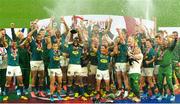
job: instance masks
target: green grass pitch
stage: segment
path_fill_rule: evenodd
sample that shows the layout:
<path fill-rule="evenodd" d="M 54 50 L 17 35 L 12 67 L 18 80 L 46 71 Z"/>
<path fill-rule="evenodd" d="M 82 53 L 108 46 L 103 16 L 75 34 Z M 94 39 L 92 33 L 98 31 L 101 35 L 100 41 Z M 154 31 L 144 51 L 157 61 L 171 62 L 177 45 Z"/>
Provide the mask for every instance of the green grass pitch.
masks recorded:
<path fill-rule="evenodd" d="M 11 22 L 15 22 L 17 27 L 28 27 L 30 21 L 37 18 L 41 19 L 50 17 L 51 13 L 50 14 L 48 10 L 55 12 L 60 15 L 64 15 L 83 14 L 107 14 L 120 15 L 135 16 L 133 17 L 147 18 L 147 14 L 148 15 L 150 19 L 152 16 L 156 16 L 157 20 L 158 26 L 180 26 L 180 8 L 179 10 L 180 5 L 180 1 L 178 0 L 0 0 L 0 27 L 7 28 Z"/>

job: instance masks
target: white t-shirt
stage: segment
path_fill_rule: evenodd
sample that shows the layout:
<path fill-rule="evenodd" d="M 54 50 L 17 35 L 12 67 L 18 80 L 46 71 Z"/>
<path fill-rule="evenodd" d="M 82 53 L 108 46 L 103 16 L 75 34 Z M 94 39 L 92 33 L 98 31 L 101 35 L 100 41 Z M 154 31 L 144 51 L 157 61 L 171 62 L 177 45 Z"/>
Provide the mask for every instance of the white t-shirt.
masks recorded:
<path fill-rule="evenodd" d="M 141 73 L 141 66 L 143 59 L 143 54 L 142 53 L 137 55 L 141 57 L 139 60 L 136 60 L 139 62 L 133 61 L 133 63 L 130 67 L 129 70 L 129 74 L 136 73 L 142 74 Z"/>

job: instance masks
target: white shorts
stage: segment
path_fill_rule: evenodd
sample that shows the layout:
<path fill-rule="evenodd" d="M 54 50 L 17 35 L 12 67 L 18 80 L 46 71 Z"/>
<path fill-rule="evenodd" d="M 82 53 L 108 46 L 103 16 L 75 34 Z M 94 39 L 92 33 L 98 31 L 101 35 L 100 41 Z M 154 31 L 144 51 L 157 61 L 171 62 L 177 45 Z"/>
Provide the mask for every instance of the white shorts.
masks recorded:
<path fill-rule="evenodd" d="M 88 74 L 91 75 L 96 75 L 97 67 L 96 65 L 90 65 Z"/>
<path fill-rule="evenodd" d="M 158 71 L 160 70 L 158 70 L 160 65 L 155 65 L 154 68 L 154 73 L 153 71 L 154 75 L 158 75 Z"/>
<path fill-rule="evenodd" d="M 49 76 L 53 76 L 62 77 L 62 72 L 60 68 L 58 69 L 48 69 L 49 73 L 48 71 L 49 75 Z"/>
<path fill-rule="evenodd" d="M 153 76 L 153 74 L 154 68 L 142 68 L 142 74 L 140 75 L 145 76 Z"/>
<path fill-rule="evenodd" d="M 33 71 L 43 71 L 44 69 L 44 65 L 43 61 L 30 61 L 31 69 Z"/>
<path fill-rule="evenodd" d="M 71 64 L 69 64 L 67 74 L 67 76 L 76 76 L 80 75 L 81 69 L 81 65 Z"/>
<path fill-rule="evenodd" d="M 80 72 L 80 76 L 87 77 L 88 75 L 88 68 L 86 67 L 82 67 Z"/>
<path fill-rule="evenodd" d="M 116 72 L 121 71 L 122 72 L 126 72 L 127 70 L 127 63 L 116 63 L 115 65 L 116 69 L 115 67 Z"/>
<path fill-rule="evenodd" d="M 96 79 L 100 80 L 104 79 L 105 80 L 110 80 L 109 70 L 104 70 L 104 71 L 97 69 L 96 78 Z"/>
<path fill-rule="evenodd" d="M 9 77 L 16 75 L 14 76 L 22 76 L 22 72 L 20 66 L 7 66 L 6 76 L 10 76 Z"/>

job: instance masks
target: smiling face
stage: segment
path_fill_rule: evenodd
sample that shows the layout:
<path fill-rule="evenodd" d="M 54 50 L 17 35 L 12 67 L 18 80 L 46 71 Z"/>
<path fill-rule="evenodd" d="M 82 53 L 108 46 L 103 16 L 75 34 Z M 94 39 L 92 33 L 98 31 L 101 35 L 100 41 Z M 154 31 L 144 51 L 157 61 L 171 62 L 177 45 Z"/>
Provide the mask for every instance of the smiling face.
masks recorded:
<path fill-rule="evenodd" d="M 43 37 L 45 36 L 46 31 L 44 30 L 40 30 L 39 34 Z"/>
<path fill-rule="evenodd" d="M 104 45 L 102 45 L 101 48 L 101 52 L 102 52 L 106 49 Z"/>
<path fill-rule="evenodd" d="M 73 44 L 76 48 L 79 44 L 79 39 L 74 39 Z"/>
<path fill-rule="evenodd" d="M 94 27 L 93 25 L 93 31 L 97 34 L 99 32 L 99 28 L 96 24 Z"/>
<path fill-rule="evenodd" d="M 158 35 L 155 39 L 155 40 L 158 45 L 162 45 L 163 42 L 161 37 L 159 36 Z"/>
<path fill-rule="evenodd" d="M 146 41 L 146 46 L 147 48 L 151 48 L 151 42 L 150 41 Z"/>
<path fill-rule="evenodd" d="M 57 37 L 60 37 L 61 33 L 60 30 L 57 30 L 55 33 Z"/>
<path fill-rule="evenodd" d="M 58 44 L 57 43 L 53 43 L 53 47 L 52 45 L 53 50 L 58 50 Z"/>
<path fill-rule="evenodd" d="M 12 42 L 11 44 L 13 49 L 15 49 L 17 47 L 16 42 Z"/>
<path fill-rule="evenodd" d="M 5 29 L 0 29 L 0 34 L 4 36 L 6 33 Z"/>
<path fill-rule="evenodd" d="M 36 38 L 37 42 L 40 43 L 42 39 L 42 37 L 39 33 Z"/>
<path fill-rule="evenodd" d="M 131 37 L 129 37 L 128 40 L 128 46 L 133 46 L 134 44 L 134 39 Z"/>
<path fill-rule="evenodd" d="M 108 52 L 108 50 L 106 46 L 104 45 L 103 44 L 100 48 L 101 53 L 103 54 L 107 54 Z"/>

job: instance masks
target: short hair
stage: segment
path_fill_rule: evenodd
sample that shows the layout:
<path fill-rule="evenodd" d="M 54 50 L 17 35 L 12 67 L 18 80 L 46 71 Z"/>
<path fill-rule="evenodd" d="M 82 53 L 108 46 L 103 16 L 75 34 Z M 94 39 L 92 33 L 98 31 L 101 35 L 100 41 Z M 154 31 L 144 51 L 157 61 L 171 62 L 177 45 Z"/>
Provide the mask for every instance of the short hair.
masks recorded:
<path fill-rule="evenodd" d="M 178 32 L 176 31 L 171 32 L 174 34 L 178 34 Z"/>
<path fill-rule="evenodd" d="M 42 29 L 42 28 L 38 31 L 40 32 L 45 30 L 46 29 Z"/>
<path fill-rule="evenodd" d="M 0 28 L 0 31 L 6 30 L 4 28 Z"/>
<path fill-rule="evenodd" d="M 161 38 L 161 36 L 159 34 L 154 37 L 156 38 Z"/>
<path fill-rule="evenodd" d="M 41 36 L 40 32 L 39 34 L 38 32 L 37 36 Z"/>
<path fill-rule="evenodd" d="M 152 43 L 152 40 L 150 39 L 146 39 L 146 41 L 150 41 L 148 42 Z"/>

